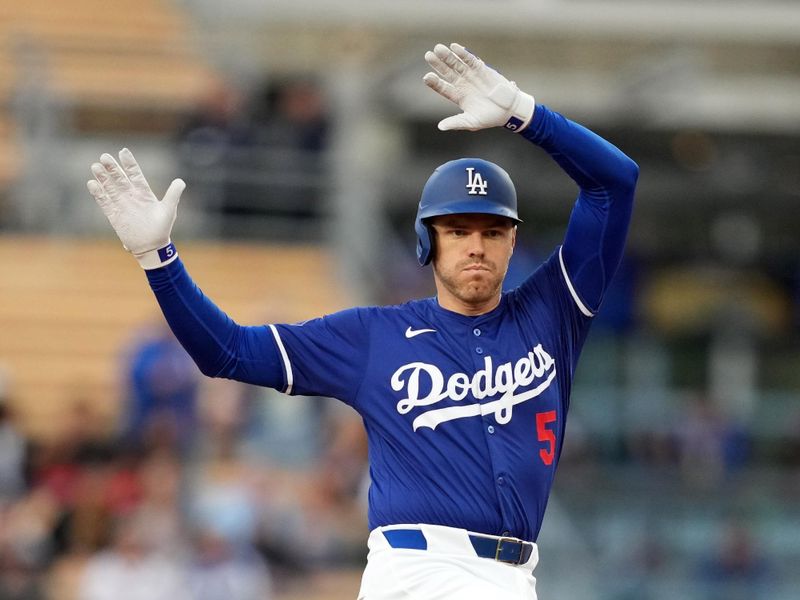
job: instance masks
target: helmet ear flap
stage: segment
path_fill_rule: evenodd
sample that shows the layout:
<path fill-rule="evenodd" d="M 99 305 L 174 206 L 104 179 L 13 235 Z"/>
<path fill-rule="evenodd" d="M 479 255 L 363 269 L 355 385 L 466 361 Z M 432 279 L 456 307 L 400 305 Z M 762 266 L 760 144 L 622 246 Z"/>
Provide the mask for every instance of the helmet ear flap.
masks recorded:
<path fill-rule="evenodd" d="M 425 223 L 420 220 L 417 224 L 416 228 L 417 238 L 417 257 L 420 265 L 424 266 L 430 263 L 432 259 L 434 250 L 433 247 L 435 236 L 432 228 L 429 224 Z"/>
<path fill-rule="evenodd" d="M 428 253 L 426 265 L 430 263 L 434 260 L 436 253 L 436 232 L 429 220 L 422 223 L 425 227 L 428 237 Z"/>

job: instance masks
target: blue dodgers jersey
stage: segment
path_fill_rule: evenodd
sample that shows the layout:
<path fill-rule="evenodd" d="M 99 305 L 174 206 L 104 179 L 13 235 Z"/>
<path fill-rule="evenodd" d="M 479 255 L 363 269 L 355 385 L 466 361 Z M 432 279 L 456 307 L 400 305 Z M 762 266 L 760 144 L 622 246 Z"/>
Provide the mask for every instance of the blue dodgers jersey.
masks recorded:
<path fill-rule="evenodd" d="M 363 417 L 369 438 L 372 480 L 369 515 L 371 527 L 402 523 L 440 524 L 534 540 L 538 534 L 562 445 L 573 371 L 591 319 L 620 260 L 631 214 L 639 167 L 616 147 L 580 125 L 538 104 L 530 124 L 520 135 L 544 150 L 580 188 L 561 248 L 515 290 L 504 294 L 499 307 L 487 314 L 472 318 L 443 310 L 433 298 L 392 307 L 357 308 L 296 325 L 240 326 L 212 303 L 192 281 L 179 258 L 165 267 L 146 271 L 149 283 L 173 332 L 206 375 L 226 378 L 303 394 L 334 396 L 353 406 Z"/>
<path fill-rule="evenodd" d="M 283 360 L 287 393 L 333 396 L 353 406 L 362 416 L 368 434 L 371 474 L 369 501 L 369 528 L 400 523 L 428 523 L 464 528 L 472 531 L 535 540 L 539 532 L 562 445 L 573 372 L 591 320 L 589 313 L 572 288 L 558 250 L 518 288 L 503 295 L 499 306 L 487 314 L 471 317 L 444 310 L 433 297 L 396 306 L 355 308 L 295 325 L 272 326 Z"/>

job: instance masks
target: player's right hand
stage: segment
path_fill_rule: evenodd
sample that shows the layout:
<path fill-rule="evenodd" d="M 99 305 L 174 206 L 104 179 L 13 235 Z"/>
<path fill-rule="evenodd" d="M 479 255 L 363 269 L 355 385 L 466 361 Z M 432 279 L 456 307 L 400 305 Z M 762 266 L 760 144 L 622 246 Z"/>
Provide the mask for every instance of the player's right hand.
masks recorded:
<path fill-rule="evenodd" d="M 514 82 L 509 80 L 461 45 L 454 43 L 449 48 L 441 43 L 425 54 L 425 60 L 435 70 L 422 77 L 425 84 L 445 98 L 457 104 L 464 112 L 443 119 L 438 126 L 440 130 L 468 130 L 472 131 L 499 126 L 517 132 L 527 127 L 533 115 L 535 104 L 533 96 L 521 91 Z"/>
<path fill-rule="evenodd" d="M 126 148 L 119 152 L 119 164 L 110 154 L 104 153 L 97 162 L 90 165 L 93 178 L 87 182 L 88 189 L 108 219 L 126 249 L 135 256 L 144 269 L 156 268 L 172 262 L 177 256 L 171 245 L 170 235 L 176 217 L 178 203 L 186 184 L 180 179 L 173 180 L 161 201 L 155 196 L 132 153 Z"/>

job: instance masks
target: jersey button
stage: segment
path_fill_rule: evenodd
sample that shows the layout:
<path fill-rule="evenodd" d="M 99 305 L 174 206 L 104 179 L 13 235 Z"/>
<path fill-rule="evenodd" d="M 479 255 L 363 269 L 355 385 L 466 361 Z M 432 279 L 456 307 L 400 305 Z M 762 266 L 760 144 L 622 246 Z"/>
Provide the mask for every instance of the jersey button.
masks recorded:
<path fill-rule="evenodd" d="M 473 328 L 473 333 L 475 336 L 479 336 L 481 335 L 481 331 L 479 328 L 475 328 L 474 330 Z"/>
<path fill-rule="evenodd" d="M 502 532 L 502 536 L 505 537 L 510 537 L 511 535 L 511 534 L 510 530 L 506 530 Z"/>
<path fill-rule="evenodd" d="M 499 476 L 497 479 L 497 483 L 499 486 L 503 486 L 505 484 L 505 480 L 503 476 Z"/>
<path fill-rule="evenodd" d="M 487 427 L 487 430 L 489 434 L 493 434 L 495 430 L 495 429 L 492 424 Z"/>
<path fill-rule="evenodd" d="M 475 350 L 478 355 L 483 354 L 483 350 L 482 347 L 475 347 L 477 348 Z"/>

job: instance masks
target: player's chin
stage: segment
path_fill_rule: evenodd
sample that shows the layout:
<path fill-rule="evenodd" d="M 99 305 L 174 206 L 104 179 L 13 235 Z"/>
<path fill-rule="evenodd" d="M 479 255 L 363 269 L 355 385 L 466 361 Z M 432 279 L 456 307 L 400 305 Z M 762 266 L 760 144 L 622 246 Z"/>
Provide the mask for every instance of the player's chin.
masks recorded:
<path fill-rule="evenodd" d="M 487 300 L 493 297 L 497 292 L 500 286 L 496 278 L 485 278 L 481 279 L 473 279 L 466 283 L 462 288 L 462 296 L 470 300 L 479 302 Z"/>

